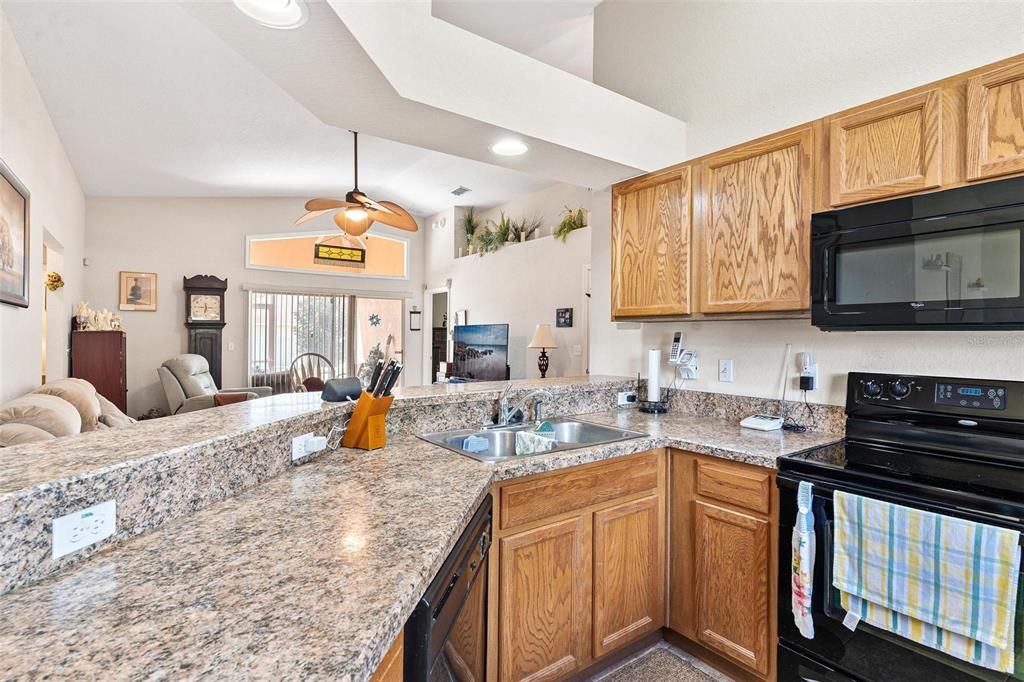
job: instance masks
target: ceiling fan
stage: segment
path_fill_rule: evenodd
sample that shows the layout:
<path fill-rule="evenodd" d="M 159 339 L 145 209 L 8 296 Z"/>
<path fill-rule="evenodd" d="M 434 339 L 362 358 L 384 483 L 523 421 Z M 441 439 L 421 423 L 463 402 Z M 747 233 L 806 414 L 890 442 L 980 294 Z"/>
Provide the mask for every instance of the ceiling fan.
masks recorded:
<path fill-rule="evenodd" d="M 305 205 L 306 213 L 294 223 L 298 225 L 335 210 L 333 218 L 336 225 L 346 235 L 357 238 L 366 233 L 373 223 L 377 222 L 411 232 L 417 231 L 418 227 L 414 217 L 395 202 L 372 200 L 358 189 L 358 132 L 351 131 L 353 135 L 354 157 L 354 188 L 347 193 L 344 200 L 319 198 L 308 200 Z"/>

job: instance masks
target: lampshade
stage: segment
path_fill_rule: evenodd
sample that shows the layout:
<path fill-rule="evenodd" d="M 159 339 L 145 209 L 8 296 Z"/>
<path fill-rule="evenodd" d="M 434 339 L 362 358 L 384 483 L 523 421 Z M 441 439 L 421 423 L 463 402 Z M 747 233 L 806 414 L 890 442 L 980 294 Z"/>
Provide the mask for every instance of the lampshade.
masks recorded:
<path fill-rule="evenodd" d="M 558 347 L 553 337 L 550 324 L 538 324 L 532 339 L 527 348 L 535 349 L 540 348 L 556 348 Z"/>

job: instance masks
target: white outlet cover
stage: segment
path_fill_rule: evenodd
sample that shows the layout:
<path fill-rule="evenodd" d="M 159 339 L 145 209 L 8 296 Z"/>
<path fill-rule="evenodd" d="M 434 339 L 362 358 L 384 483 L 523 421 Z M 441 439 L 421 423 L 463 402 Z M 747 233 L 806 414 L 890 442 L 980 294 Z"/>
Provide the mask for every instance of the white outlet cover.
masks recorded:
<path fill-rule="evenodd" d="M 622 391 L 617 393 L 617 406 L 624 406 L 632 404 L 629 399 L 630 395 L 634 397 L 634 404 L 635 402 L 635 391 Z"/>
<path fill-rule="evenodd" d="M 293 438 L 292 445 L 292 461 L 300 459 L 306 456 L 307 454 L 305 445 L 307 440 L 314 437 L 314 433 L 310 432 Z"/>
<path fill-rule="evenodd" d="M 93 544 L 113 535 L 116 529 L 116 501 L 112 499 L 55 519 L 52 523 L 52 559 L 57 559 L 85 547 Z"/>

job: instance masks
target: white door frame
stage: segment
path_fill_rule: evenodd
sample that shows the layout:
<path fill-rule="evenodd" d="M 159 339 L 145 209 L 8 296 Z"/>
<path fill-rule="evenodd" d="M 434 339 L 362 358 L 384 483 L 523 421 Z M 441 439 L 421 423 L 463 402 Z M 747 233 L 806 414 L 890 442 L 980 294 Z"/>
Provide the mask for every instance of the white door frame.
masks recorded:
<path fill-rule="evenodd" d="M 436 369 L 432 365 L 433 298 L 435 294 L 443 293 L 447 295 L 447 311 L 450 329 L 452 324 L 451 315 L 451 289 L 450 283 L 440 287 L 424 289 L 423 306 L 423 323 L 424 335 L 422 347 L 422 372 L 424 385 L 429 385 L 435 382 Z M 432 337 L 428 343 L 427 336 Z M 428 335 L 427 330 L 430 330 Z"/>

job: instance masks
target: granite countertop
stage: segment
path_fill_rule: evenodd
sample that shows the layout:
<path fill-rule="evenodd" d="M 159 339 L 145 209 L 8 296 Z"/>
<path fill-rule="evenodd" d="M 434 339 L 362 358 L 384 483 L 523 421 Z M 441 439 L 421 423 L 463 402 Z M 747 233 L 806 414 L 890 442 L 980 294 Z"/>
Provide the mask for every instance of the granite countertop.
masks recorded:
<path fill-rule="evenodd" d="M 487 465 L 408 436 L 372 453 L 342 450 L 289 470 L 259 486 L 94 556 L 87 562 L 0 597 L 0 679 L 51 673 L 59 676 L 132 678 L 203 676 L 273 678 L 311 676 L 365 681 L 376 667 L 494 480 L 510 478 L 667 446 L 774 467 L 777 457 L 838 441 L 838 435 L 748 432 L 729 420 L 675 414 L 652 416 L 631 410 L 580 417 L 651 434 L 631 441 Z"/>
<path fill-rule="evenodd" d="M 160 419 L 142 421 L 124 428 L 99 430 L 49 441 L 4 448 L 0 470 L 0 495 L 123 465 L 128 462 L 166 454 L 179 448 L 213 445 L 241 436 L 259 437 L 261 428 L 280 426 L 282 421 L 315 413 L 336 411 L 340 414 L 349 409 L 348 403 L 323 403 L 319 392 L 283 394 L 221 407 L 216 410 L 203 410 Z M 463 402 L 469 399 L 495 400 L 510 383 L 502 381 L 420 386 L 396 389 L 395 395 L 397 403 L 408 405 Z M 543 388 L 552 389 L 570 387 L 590 391 L 620 385 L 628 378 L 596 375 L 592 376 L 521 380 L 512 381 L 517 392 Z"/>

